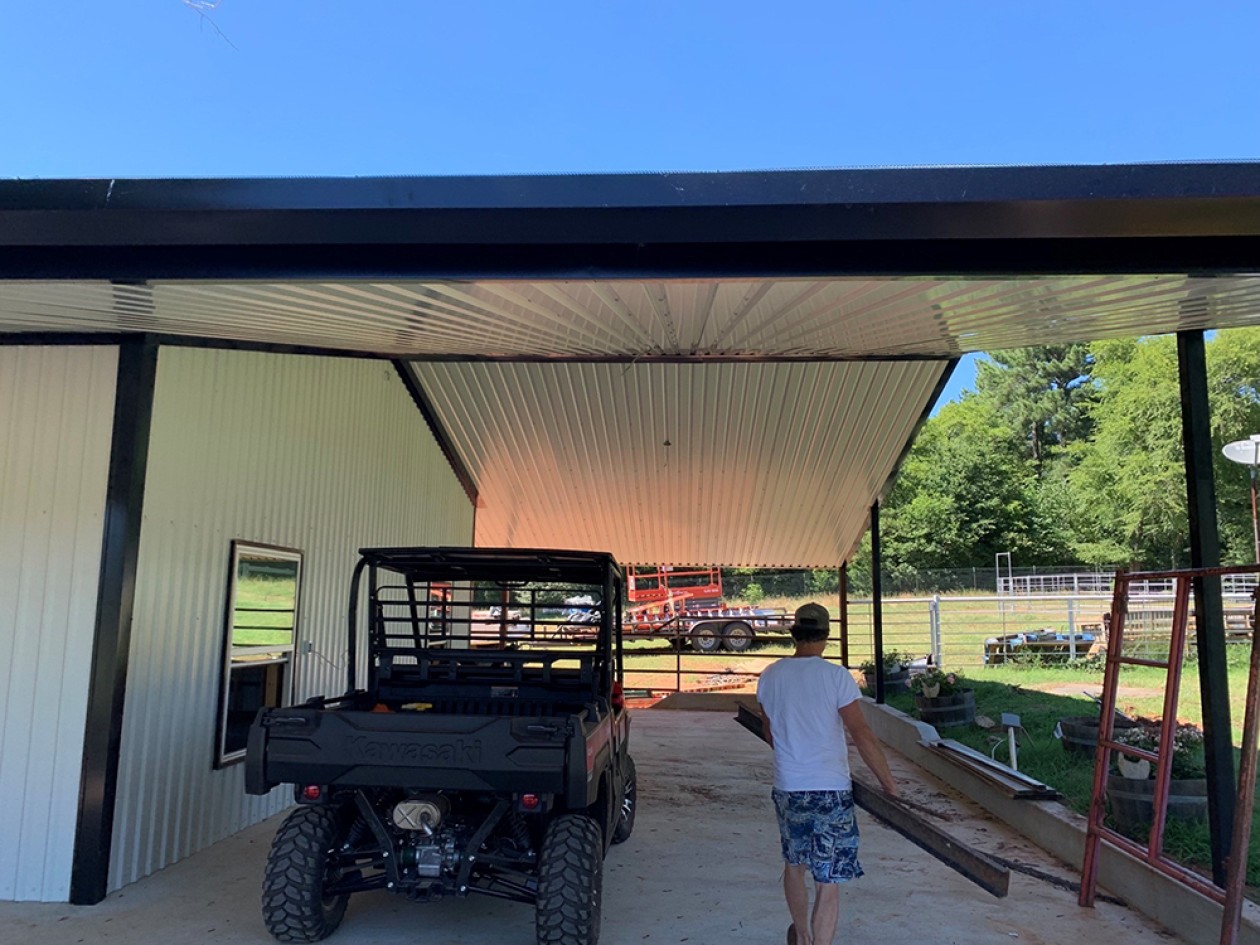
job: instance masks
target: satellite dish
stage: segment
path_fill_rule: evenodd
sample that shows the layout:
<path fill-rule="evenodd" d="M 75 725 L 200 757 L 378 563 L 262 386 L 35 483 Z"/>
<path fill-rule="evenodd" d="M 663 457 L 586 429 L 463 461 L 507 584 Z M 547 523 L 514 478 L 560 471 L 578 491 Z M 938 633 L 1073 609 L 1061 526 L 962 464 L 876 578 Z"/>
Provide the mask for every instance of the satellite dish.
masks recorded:
<path fill-rule="evenodd" d="M 1253 466 L 1260 466 L 1260 434 L 1251 436 L 1248 440 L 1235 441 L 1225 445 L 1222 449 L 1224 456 L 1231 461 L 1244 465 Z"/>

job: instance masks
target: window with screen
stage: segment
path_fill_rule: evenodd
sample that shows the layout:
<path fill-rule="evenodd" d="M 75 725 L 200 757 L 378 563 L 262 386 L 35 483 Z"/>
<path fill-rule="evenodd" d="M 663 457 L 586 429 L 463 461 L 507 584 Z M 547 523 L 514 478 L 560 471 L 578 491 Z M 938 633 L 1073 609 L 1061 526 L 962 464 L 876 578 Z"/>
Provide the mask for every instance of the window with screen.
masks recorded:
<path fill-rule="evenodd" d="M 215 762 L 218 768 L 244 759 L 249 728 L 259 708 L 281 706 L 292 700 L 302 563 L 301 551 L 238 541 L 232 543 L 224 636 L 224 656 Z"/>

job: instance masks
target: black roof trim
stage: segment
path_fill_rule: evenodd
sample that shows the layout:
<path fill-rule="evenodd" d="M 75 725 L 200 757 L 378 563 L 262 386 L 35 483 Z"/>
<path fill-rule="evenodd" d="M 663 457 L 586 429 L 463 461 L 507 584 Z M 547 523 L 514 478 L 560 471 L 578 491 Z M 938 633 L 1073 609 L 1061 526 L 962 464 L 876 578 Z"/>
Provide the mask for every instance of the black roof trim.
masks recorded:
<path fill-rule="evenodd" d="M 0 211 L 26 210 L 201 211 L 243 211 L 547 209 L 603 209 L 664 207 L 801 206 L 912 203 L 964 203 L 1115 199 L 1256 197 L 1260 190 L 1260 163 L 1252 161 L 1079 165 L 928 166 L 710 172 L 489 176 L 107 179 L 0 180 Z"/>
<path fill-rule="evenodd" d="M 1084 166 L 910 168 L 682 174 L 422 178 L 0 181 L 0 279 L 84 278 L 145 279 L 630 278 L 843 275 L 989 275 L 1115 272 L 1227 272 L 1260 270 L 1260 162 Z"/>

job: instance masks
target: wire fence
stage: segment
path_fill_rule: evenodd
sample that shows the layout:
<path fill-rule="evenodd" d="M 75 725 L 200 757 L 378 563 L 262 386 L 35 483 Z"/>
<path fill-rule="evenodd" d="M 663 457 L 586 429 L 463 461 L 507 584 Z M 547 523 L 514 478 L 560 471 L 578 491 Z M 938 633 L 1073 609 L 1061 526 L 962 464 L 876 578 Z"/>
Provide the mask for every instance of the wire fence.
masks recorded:
<path fill-rule="evenodd" d="M 1111 594 L 1094 594 L 1001 596 L 941 595 L 884 599 L 882 604 L 883 646 L 886 660 L 894 651 L 903 660 L 966 670 L 1017 661 L 1063 661 L 1087 657 L 1103 645 L 1110 616 Z M 753 649 L 739 652 L 694 650 L 685 633 L 640 640 L 626 639 L 626 687 L 660 692 L 752 689 L 763 666 L 791 651 L 791 638 L 783 629 L 759 633 Z M 1166 652 L 1173 611 L 1172 594 L 1148 593 L 1131 595 L 1126 618 L 1126 653 L 1145 655 Z M 871 600 L 861 598 L 849 602 L 848 665 L 853 670 L 874 662 L 874 635 Z M 1223 596 L 1226 640 L 1242 642 L 1250 639 L 1254 604 L 1250 594 L 1234 591 Z M 841 649 L 838 622 L 833 620 L 833 632 L 826 656 L 839 661 Z"/>

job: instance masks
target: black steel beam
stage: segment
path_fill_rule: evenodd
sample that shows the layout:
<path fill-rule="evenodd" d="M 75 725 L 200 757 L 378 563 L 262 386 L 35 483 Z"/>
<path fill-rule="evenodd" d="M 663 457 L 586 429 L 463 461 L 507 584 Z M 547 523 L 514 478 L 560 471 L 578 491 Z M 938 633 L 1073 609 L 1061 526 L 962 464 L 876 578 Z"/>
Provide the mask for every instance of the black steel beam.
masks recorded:
<path fill-rule="evenodd" d="M 1196 643 L 1203 717 L 1210 834 L 1214 883 L 1223 887 L 1233 828 L 1234 810 L 1234 769 L 1221 588 L 1219 576 L 1197 577 L 1194 582 Z M 1181 331 L 1177 335 L 1182 422 L 1192 568 L 1219 567 L 1220 557 L 1213 468 L 1214 452 L 1211 439 L 1211 422 L 1203 331 Z"/>
<path fill-rule="evenodd" d="M 920 432 L 927 421 L 958 365 L 960 358 L 955 357 L 945 362 L 944 369 L 905 442 L 877 498 L 882 502 L 892 487 L 909 452 L 912 448 Z"/>
<path fill-rule="evenodd" d="M 398 375 L 424 419 L 429 429 L 457 479 L 475 509 L 478 503 L 479 491 L 474 477 L 464 462 L 419 380 L 404 360 L 394 360 L 393 364 Z"/>
<path fill-rule="evenodd" d="M 841 654 L 841 664 L 847 668 L 850 666 L 849 637 L 848 586 L 848 566 L 846 562 L 840 566 L 838 573 L 840 642 Z"/>
<path fill-rule="evenodd" d="M 433 278 L 610 278 L 952 274 L 979 275 L 1254 271 L 1260 263 L 1260 163 L 931 168 L 702 174 L 588 175 L 536 177 L 219 180 L 84 180 L 0 181 L 0 279 L 104 278 L 127 282 L 150 279 Z"/>
<path fill-rule="evenodd" d="M 158 350 L 152 339 L 141 336 L 120 344 L 111 449 L 104 514 L 101 565 L 90 671 L 79 800 L 71 873 L 70 902 L 81 905 L 100 903 L 107 893 L 135 588 Z"/>
<path fill-rule="evenodd" d="M 880 704 L 886 702 L 883 641 L 881 559 L 880 522 L 880 504 L 877 500 L 870 509 L 872 606 L 872 616 L 875 674 L 875 701 Z"/>
<path fill-rule="evenodd" d="M 373 351 L 364 351 L 316 346 L 165 334 L 141 331 L 81 332 L 67 332 L 45 331 L 33 332 L 20 331 L 16 332 L 0 332 L 0 346 L 113 346 L 145 336 L 155 345 L 269 353 L 382 360 L 389 360 L 393 356 Z"/>
<path fill-rule="evenodd" d="M 0 346 L 112 346 L 144 334 L 160 346 L 167 346 L 377 360 L 398 360 L 410 363 L 487 363 L 562 364 L 644 364 L 785 363 L 869 363 L 944 362 L 940 356 L 915 354 L 831 355 L 819 354 L 781 355 L 745 355 L 734 353 L 707 355 L 573 355 L 409 354 L 402 357 L 373 351 L 233 339 L 187 336 L 138 331 L 84 332 L 20 332 L 0 332 Z"/>

